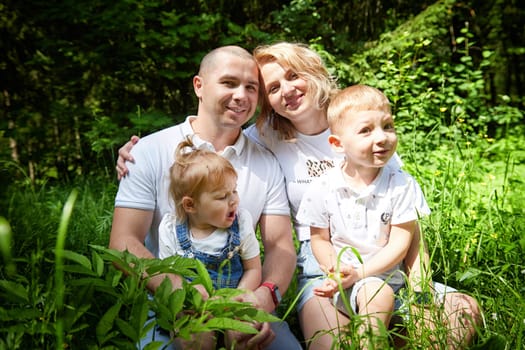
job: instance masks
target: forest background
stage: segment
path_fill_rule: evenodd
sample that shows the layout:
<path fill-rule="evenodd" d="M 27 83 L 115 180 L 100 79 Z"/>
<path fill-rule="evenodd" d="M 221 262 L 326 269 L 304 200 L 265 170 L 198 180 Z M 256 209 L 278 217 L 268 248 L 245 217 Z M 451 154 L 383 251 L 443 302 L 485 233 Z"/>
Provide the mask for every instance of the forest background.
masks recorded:
<path fill-rule="evenodd" d="M 113 201 L 118 185 L 114 168 L 117 149 L 133 134 L 144 135 L 180 121 L 197 110 L 191 80 L 203 55 L 216 46 L 235 43 L 251 50 L 258 45 L 282 40 L 306 43 L 321 54 L 341 87 L 362 82 L 383 89 L 393 104 L 400 141 L 400 152 L 406 167 L 420 182 L 433 212 L 422 224 L 431 255 L 434 277 L 478 298 L 484 312 L 483 327 L 474 346 L 511 349 L 523 348 L 525 340 L 525 250 L 523 197 L 525 193 L 525 98 L 525 3 L 517 0 L 416 1 L 256 0 L 243 1 L 89 0 L 28 1 L 1 0 L 0 5 L 0 183 L 0 349 L 50 348 L 60 344 L 76 348 L 130 347 L 145 330 L 146 299 L 137 276 L 141 269 L 161 269 L 170 267 L 135 261 L 132 257 L 112 254 L 102 248 L 107 246 L 112 217 Z M 203 306 L 186 297 L 172 299 L 165 295 L 173 310 Z M 134 261 L 136 268 L 125 277 L 113 268 L 112 262 Z M 191 332 L 207 323 L 193 318 L 179 328 Z M 282 305 L 281 317 L 293 303 L 294 284 Z M 424 337 L 409 340 L 408 348 L 425 348 Z M 286 314 L 293 327 L 297 327 L 294 312 Z M 216 329 L 228 328 L 223 322 Z"/>

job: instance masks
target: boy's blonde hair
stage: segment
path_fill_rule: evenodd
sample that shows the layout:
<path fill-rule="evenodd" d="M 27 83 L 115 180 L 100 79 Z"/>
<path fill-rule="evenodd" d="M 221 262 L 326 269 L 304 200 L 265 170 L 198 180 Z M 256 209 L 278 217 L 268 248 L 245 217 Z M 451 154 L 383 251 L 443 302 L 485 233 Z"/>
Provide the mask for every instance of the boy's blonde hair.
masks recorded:
<path fill-rule="evenodd" d="M 389 100 L 379 89 L 365 85 L 353 85 L 342 90 L 333 97 L 329 105 L 327 112 L 327 117 L 329 126 L 332 132 L 335 133 L 339 131 L 344 123 L 345 118 L 347 118 L 347 113 L 353 113 L 372 110 L 380 110 L 391 114 L 391 108 Z"/>
<path fill-rule="evenodd" d="M 181 222 L 186 221 L 187 216 L 182 203 L 182 199 L 186 196 L 193 198 L 195 201 L 203 192 L 210 192 L 224 185 L 225 180 L 233 176 L 237 179 L 237 172 L 228 160 L 214 152 L 208 150 L 195 148 L 195 147 L 190 137 L 181 142 L 178 146 L 175 153 L 175 160 L 173 164 L 170 168 L 170 184 L 169 191 L 175 205 L 177 220 Z"/>
<path fill-rule="evenodd" d="M 287 69 L 294 71 L 298 76 L 306 81 L 308 87 L 308 91 L 317 108 L 321 111 L 326 112 L 331 96 L 337 88 L 336 81 L 329 73 L 320 55 L 304 44 L 284 42 L 280 42 L 272 45 L 263 45 L 256 48 L 253 54 L 259 66 L 269 63 L 275 62 Z M 261 133 L 263 126 L 267 121 L 273 129 L 277 131 L 281 139 L 288 140 L 293 139 L 296 134 L 295 128 L 290 121 L 274 112 L 268 100 L 266 92 L 261 101 L 261 109 L 256 121 L 257 128 Z M 261 90 L 265 91 L 263 87 Z"/>

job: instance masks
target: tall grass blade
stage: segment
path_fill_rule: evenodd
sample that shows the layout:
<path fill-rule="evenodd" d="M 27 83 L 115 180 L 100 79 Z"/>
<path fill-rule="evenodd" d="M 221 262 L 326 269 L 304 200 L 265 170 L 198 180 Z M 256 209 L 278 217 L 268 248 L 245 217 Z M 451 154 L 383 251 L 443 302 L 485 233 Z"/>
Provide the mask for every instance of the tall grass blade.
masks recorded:
<path fill-rule="evenodd" d="M 57 313 L 56 330 L 56 343 L 57 349 L 62 349 L 62 345 L 64 344 L 64 338 L 63 331 L 64 327 L 62 317 L 63 311 L 65 286 L 64 281 L 64 251 L 67 229 L 78 193 L 76 190 L 73 190 L 69 196 L 63 208 L 62 214 L 59 226 L 55 250 L 55 276 L 56 298 Z"/>
<path fill-rule="evenodd" d="M 6 273 L 9 275 L 15 275 L 16 271 L 15 265 L 12 260 L 11 250 L 12 242 L 12 235 L 11 228 L 8 221 L 4 218 L 0 216 L 0 252 L 3 258 L 5 265 Z"/>

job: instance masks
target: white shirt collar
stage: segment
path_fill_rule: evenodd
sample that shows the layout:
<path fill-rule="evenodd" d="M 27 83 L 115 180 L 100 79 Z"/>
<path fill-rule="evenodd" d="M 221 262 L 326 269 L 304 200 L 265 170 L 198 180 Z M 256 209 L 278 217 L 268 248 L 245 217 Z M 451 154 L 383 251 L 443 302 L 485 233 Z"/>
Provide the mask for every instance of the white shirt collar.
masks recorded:
<path fill-rule="evenodd" d="M 193 141 L 196 147 L 202 149 L 207 149 L 216 152 L 215 147 L 209 142 L 200 138 L 194 131 L 191 125 L 191 121 L 198 117 L 196 116 L 188 116 L 185 121 L 182 125 L 182 129 L 184 136 L 193 136 Z M 240 156 L 245 145 L 247 141 L 246 137 L 242 131 L 234 144 L 226 147 L 220 154 L 227 158 L 233 154 Z"/>
<path fill-rule="evenodd" d="M 336 174 L 333 186 L 336 188 L 345 188 L 349 190 L 358 198 L 367 198 L 373 196 L 377 196 L 381 197 L 385 196 L 388 186 L 389 170 L 388 172 L 389 166 L 387 165 L 381 168 L 380 171 L 374 181 L 365 188 L 361 189 L 357 191 L 350 187 L 350 186 L 346 181 L 343 173 L 342 166 L 345 163 L 343 158 L 336 166 L 333 170 Z"/>

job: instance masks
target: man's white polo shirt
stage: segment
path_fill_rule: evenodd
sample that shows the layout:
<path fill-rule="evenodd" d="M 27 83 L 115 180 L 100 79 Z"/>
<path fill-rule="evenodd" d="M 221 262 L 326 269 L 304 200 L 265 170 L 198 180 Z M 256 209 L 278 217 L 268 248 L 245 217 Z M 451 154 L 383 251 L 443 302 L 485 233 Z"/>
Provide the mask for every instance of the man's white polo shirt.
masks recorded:
<path fill-rule="evenodd" d="M 179 143 L 194 133 L 190 121 L 196 116 L 189 116 L 185 122 L 162 130 L 142 138 L 133 148 L 131 153 L 135 159 L 134 163 L 127 163 L 129 174 L 121 180 L 115 202 L 115 207 L 121 207 L 154 211 L 154 219 L 148 236 L 145 244 L 156 257 L 158 250 L 158 226 L 164 214 L 175 211 L 169 195 L 169 170 L 175 158 L 175 151 Z M 226 147 L 221 154 L 232 163 L 238 174 L 238 190 L 240 198 L 240 206 L 250 212 L 255 226 L 261 215 L 290 215 L 283 174 L 275 157 L 267 150 L 251 141 L 242 132 L 234 145 Z M 201 139 L 197 135 L 192 139 L 197 148 L 207 148 L 214 151 L 213 145 Z"/>

